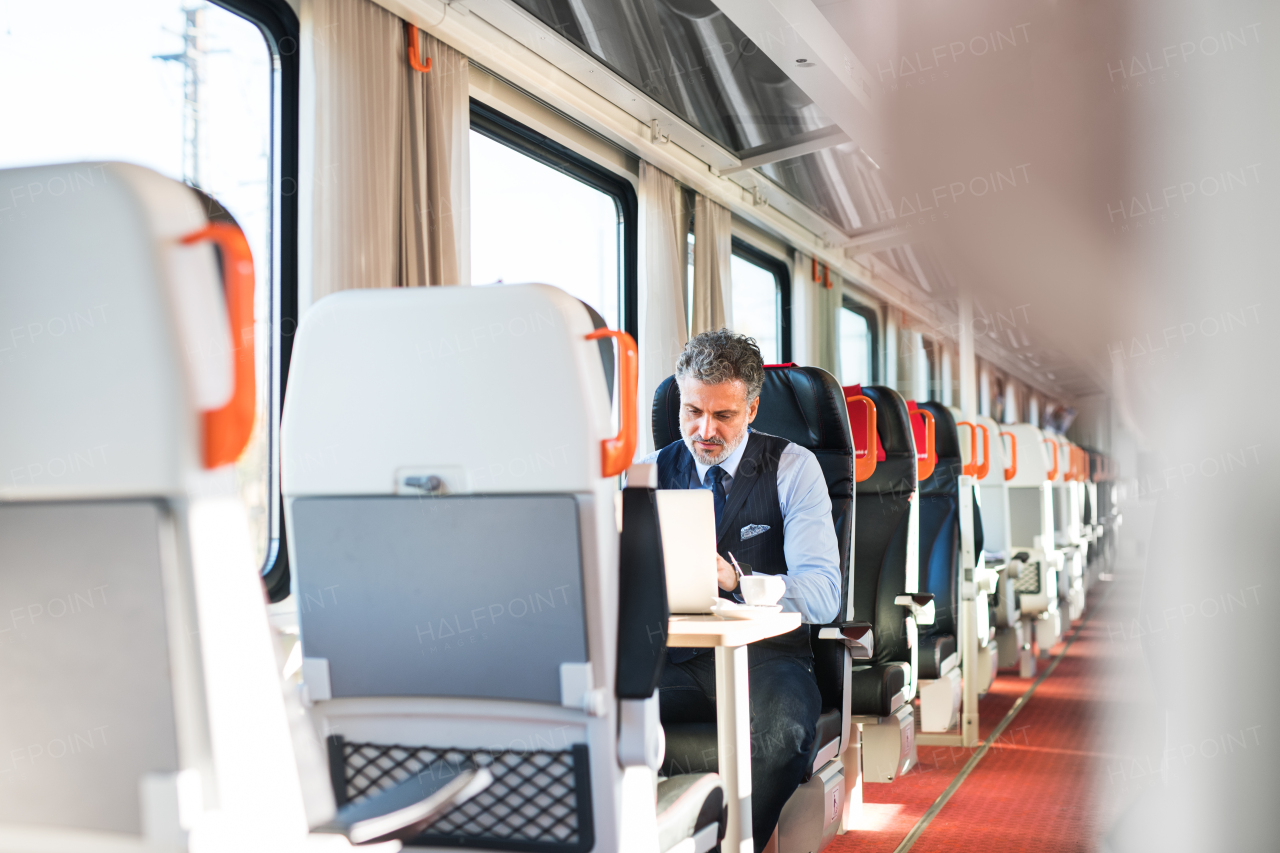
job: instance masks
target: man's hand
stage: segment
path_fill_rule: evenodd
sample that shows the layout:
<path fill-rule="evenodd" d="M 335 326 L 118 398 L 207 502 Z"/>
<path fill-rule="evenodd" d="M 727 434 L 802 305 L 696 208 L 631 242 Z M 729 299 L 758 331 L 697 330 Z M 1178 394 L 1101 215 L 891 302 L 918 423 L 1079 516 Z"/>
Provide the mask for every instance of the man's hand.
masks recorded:
<path fill-rule="evenodd" d="M 736 571 L 731 564 L 717 553 L 717 578 L 719 587 L 727 591 L 732 591 L 738 587 L 739 583 Z"/>

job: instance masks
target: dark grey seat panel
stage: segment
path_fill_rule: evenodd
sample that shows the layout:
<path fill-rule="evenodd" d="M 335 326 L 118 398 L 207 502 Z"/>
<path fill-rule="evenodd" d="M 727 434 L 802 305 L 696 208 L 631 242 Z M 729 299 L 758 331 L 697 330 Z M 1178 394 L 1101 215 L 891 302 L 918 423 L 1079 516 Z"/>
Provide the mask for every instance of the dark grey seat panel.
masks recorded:
<path fill-rule="evenodd" d="M 306 657 L 328 659 L 333 696 L 452 696 L 560 703 L 560 663 L 587 661 L 587 652 L 577 500 L 571 495 L 488 495 L 421 498 L 382 496 L 299 498 L 292 504 L 301 632 Z"/>
<path fill-rule="evenodd" d="M 1034 544 L 1034 537 L 1042 535 L 1042 525 L 1040 499 L 1040 493 L 1038 489 L 1022 487 L 1008 489 L 1011 539 L 1013 547 L 1028 547 Z"/>
<path fill-rule="evenodd" d="M 139 782 L 146 773 L 179 770 L 159 532 L 166 520 L 161 505 L 148 501 L 0 504 L 0 710 L 0 822 L 141 834 Z"/>

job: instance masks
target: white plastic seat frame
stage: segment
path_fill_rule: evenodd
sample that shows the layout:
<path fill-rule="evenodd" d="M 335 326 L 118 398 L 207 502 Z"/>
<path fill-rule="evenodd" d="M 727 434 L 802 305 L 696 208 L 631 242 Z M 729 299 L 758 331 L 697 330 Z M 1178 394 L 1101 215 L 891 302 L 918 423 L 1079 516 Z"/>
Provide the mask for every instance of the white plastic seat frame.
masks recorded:
<path fill-rule="evenodd" d="M 662 753 L 656 694 L 648 700 L 617 700 L 615 693 L 618 593 L 619 532 L 615 506 L 619 478 L 602 474 L 602 443 L 614 439 L 606 380 L 590 316 L 578 300 L 547 284 L 341 292 L 321 299 L 305 314 L 296 339 L 282 426 L 282 486 L 295 571 L 293 599 L 302 602 L 323 592 L 308 586 L 313 567 L 294 520 L 303 500 L 323 498 L 470 497 L 560 495 L 572 497 L 578 506 L 586 663 L 561 663 L 558 701 L 513 700 L 497 696 L 433 695 L 431 683 L 403 695 L 354 695 L 339 689 L 342 672 L 313 657 L 303 616 L 304 675 L 309 699 L 325 733 L 370 743 L 494 750 L 522 742 L 587 747 L 595 849 L 656 852 L 658 845 L 654 790 Z M 493 601 L 516 597 L 494 589 Z M 454 630 L 469 627 L 466 611 Z"/>
<path fill-rule="evenodd" d="M 1029 557 L 1017 584 L 1024 589 L 1034 586 L 1035 591 L 1019 591 L 1018 598 L 1023 631 L 1020 667 L 1023 678 L 1035 673 L 1035 660 L 1031 653 L 1032 636 L 1043 654 L 1057 642 L 1062 632 L 1062 622 L 1058 605 L 1058 573 L 1062 567 L 1062 555 L 1054 545 L 1054 494 L 1052 474 L 1057 475 L 1053 446 L 1038 427 L 1023 423 L 1005 425 L 1004 429 L 1016 439 L 1017 471 L 1007 483 L 1010 506 L 1010 540 L 1013 553 L 1026 552 Z M 1035 576 L 1028 576 L 1028 570 L 1036 572 Z"/>
<path fill-rule="evenodd" d="M 1009 482 L 1016 473 L 1016 434 L 1009 432 L 1006 424 L 998 424 L 989 417 L 979 416 L 977 422 L 986 426 L 990 434 L 992 460 L 984 477 L 978 479 L 984 529 L 983 563 L 985 568 L 996 573 L 993 584 L 990 574 L 979 573 L 979 587 L 996 598 L 997 606 L 988 608 L 987 618 L 989 635 L 995 648 L 993 666 L 997 668 L 1015 665 L 1024 644 L 1023 628 L 1014 585 L 1024 565 L 1016 556 L 1011 537 L 1009 491 Z"/>
<path fill-rule="evenodd" d="M 83 163 L 0 171 L 0 195 L 23 198 L 24 215 L 0 228 L 0 248 L 7 270 L 0 289 L 0 316 L 22 320 L 21 335 L 7 341 L 16 356 L 0 369 L 6 416 L 0 420 L 0 467 L 13 474 L 0 485 L 0 514 L 21 513 L 51 525 L 36 547 L 20 552 L 91 586 L 106 571 L 115 579 L 85 601 L 57 599 L 26 609 L 28 641 L 0 652 L 8 670 L 4 699 L 8 725 L 62 730 L 23 740 L 42 742 L 13 773 L 0 775 L 0 847 L 6 850 L 282 850 L 350 847 L 344 838 L 308 836 L 308 825 L 333 816 L 332 797 L 301 783 L 298 764 L 324 765 L 297 707 L 287 704 L 245 514 L 229 460 L 209 451 L 219 438 L 207 414 L 244 392 L 234 376 L 232 338 L 212 246 L 194 238 L 209 226 L 192 190 L 142 167 L 116 163 Z M 120 529 L 100 534 L 128 553 L 103 549 L 72 563 L 56 562 L 60 542 L 81 543 L 89 530 L 57 533 L 57 514 L 64 510 L 99 519 L 149 516 L 129 539 Z M 11 527 L 0 533 L 8 592 L 30 582 L 11 546 L 24 533 Z M 160 626 L 148 653 L 159 652 L 168 667 L 138 669 L 137 625 Z M 99 702 L 93 718 L 75 718 L 85 697 Z M 102 740 L 71 737 L 76 728 L 99 726 Z M 247 263 L 247 246 L 223 257 L 227 266 Z M 138 767 L 142 778 L 121 780 L 119 766 Z M 34 636 L 46 624 L 56 624 L 59 635 Z M 130 719 L 112 718 L 113 709 L 133 709 Z M 145 708 L 135 707 L 137 695 L 154 697 Z"/>
<path fill-rule="evenodd" d="M 1054 480 L 1054 531 L 1055 547 L 1062 556 L 1061 567 L 1058 577 L 1060 610 L 1065 610 L 1068 622 L 1079 618 L 1083 613 L 1085 598 L 1085 560 L 1088 537 L 1082 522 L 1084 500 L 1083 483 L 1078 478 L 1073 458 L 1078 448 L 1064 435 L 1047 433 L 1046 437 L 1057 443 L 1058 470 Z"/>

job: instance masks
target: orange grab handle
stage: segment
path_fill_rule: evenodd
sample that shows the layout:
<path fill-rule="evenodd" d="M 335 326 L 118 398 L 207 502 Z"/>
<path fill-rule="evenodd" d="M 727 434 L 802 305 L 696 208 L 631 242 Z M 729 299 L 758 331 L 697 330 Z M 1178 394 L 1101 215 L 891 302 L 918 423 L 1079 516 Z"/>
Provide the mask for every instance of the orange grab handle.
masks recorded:
<path fill-rule="evenodd" d="M 634 456 L 637 440 L 638 348 L 633 338 L 625 332 L 601 328 L 587 335 L 586 340 L 597 340 L 608 337 L 616 338 L 618 354 L 618 366 L 619 432 L 615 437 L 602 440 L 602 476 L 607 478 L 622 474 L 630 465 Z"/>
<path fill-rule="evenodd" d="M 983 460 L 981 464 L 975 466 L 975 477 L 980 480 L 985 478 L 989 472 L 990 468 L 990 434 L 988 428 L 984 425 L 980 423 L 976 426 L 982 431 L 983 437 Z"/>
<path fill-rule="evenodd" d="M 978 469 L 976 460 L 977 456 L 976 429 L 973 423 L 966 421 L 957 421 L 957 427 L 963 426 L 969 428 L 970 432 L 970 461 L 962 465 L 961 474 L 969 476 L 975 476 Z"/>
<path fill-rule="evenodd" d="M 1055 440 L 1048 438 L 1044 438 L 1042 442 L 1053 445 L 1053 468 L 1046 474 L 1046 479 L 1050 481 L 1055 479 L 1059 471 L 1059 445 Z"/>
<path fill-rule="evenodd" d="M 864 429 L 864 448 L 857 448 L 857 434 L 853 433 L 855 450 L 855 482 L 862 482 L 870 478 L 875 472 L 877 461 L 875 446 L 877 439 L 877 411 L 874 401 L 865 396 L 846 396 L 847 407 L 852 419 L 854 403 L 861 403 L 865 414 Z"/>
<path fill-rule="evenodd" d="M 1012 479 L 1016 476 L 1017 470 L 1017 439 L 1014 433 L 1006 431 L 1001 431 L 999 435 L 1008 437 L 1011 443 L 1010 456 L 1012 464 L 1004 470 L 1004 479 L 1007 481 Z"/>
<path fill-rule="evenodd" d="M 190 245 L 206 240 L 214 242 L 221 249 L 224 286 L 232 343 L 234 387 L 231 399 L 221 408 L 203 412 L 203 464 L 210 469 L 236 461 L 248 443 L 254 423 L 256 406 L 253 305 L 254 301 L 254 270 L 250 248 L 240 229 L 228 223 L 210 223 L 204 228 L 180 238 L 181 245 Z"/>
<path fill-rule="evenodd" d="M 927 410 L 917 409 L 911 412 L 912 415 L 922 415 L 925 432 L 925 450 L 923 454 L 917 449 L 918 471 L 918 480 L 922 481 L 931 476 L 936 465 L 935 440 L 935 424 L 933 414 Z"/>
<path fill-rule="evenodd" d="M 408 57 L 410 66 L 415 70 L 424 73 L 430 72 L 432 68 L 432 60 L 429 56 L 424 63 L 420 60 L 419 37 L 419 31 L 417 27 L 406 22 L 408 33 Z"/>

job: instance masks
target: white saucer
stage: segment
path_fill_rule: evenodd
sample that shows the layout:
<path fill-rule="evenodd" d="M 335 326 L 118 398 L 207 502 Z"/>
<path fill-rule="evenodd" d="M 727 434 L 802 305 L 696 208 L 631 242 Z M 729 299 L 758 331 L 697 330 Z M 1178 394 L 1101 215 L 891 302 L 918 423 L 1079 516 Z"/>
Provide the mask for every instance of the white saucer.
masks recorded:
<path fill-rule="evenodd" d="M 777 613 L 782 611 L 782 604 L 764 605 L 753 605 L 743 604 L 719 598 L 710 608 L 712 613 L 722 618 L 735 619 L 750 619 L 760 615 Z"/>

